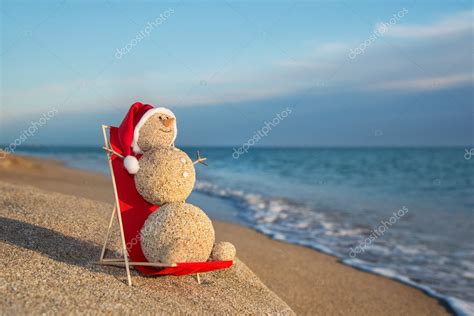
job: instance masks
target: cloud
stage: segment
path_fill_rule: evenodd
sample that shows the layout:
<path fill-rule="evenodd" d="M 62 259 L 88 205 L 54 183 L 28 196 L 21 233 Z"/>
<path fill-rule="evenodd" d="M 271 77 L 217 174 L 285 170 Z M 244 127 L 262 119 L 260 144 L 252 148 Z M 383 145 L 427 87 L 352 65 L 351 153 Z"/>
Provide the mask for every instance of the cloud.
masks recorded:
<path fill-rule="evenodd" d="M 316 88 L 316 93 L 327 94 L 351 91 L 376 91 L 393 90 L 401 93 L 449 88 L 472 83 L 472 78 L 468 70 L 472 70 L 472 29 L 473 10 L 452 15 L 431 24 L 405 25 L 402 21 L 392 26 L 363 53 L 354 60 L 349 59 L 349 50 L 360 44 L 360 40 L 313 43 L 304 51 L 282 53 L 280 58 L 261 57 L 253 63 L 234 61 L 218 74 L 211 71 L 201 77 L 210 79 L 202 82 L 186 73 L 177 71 L 141 73 L 135 76 L 121 76 L 120 72 L 104 75 L 97 80 L 80 80 L 45 84 L 28 89 L 3 91 L 2 102 L 2 118 L 18 117 L 29 114 L 33 116 L 54 106 L 65 112 L 97 111 L 133 103 L 137 100 L 167 106 L 222 105 L 228 103 L 243 103 L 283 96 L 300 95 L 309 88 Z M 412 37 L 419 40 L 411 42 Z"/>
<path fill-rule="evenodd" d="M 391 90 L 401 92 L 423 91 L 458 87 L 473 83 L 472 75 L 467 70 L 473 67 L 469 48 L 472 44 L 472 29 L 473 11 L 464 11 L 444 18 L 433 23 L 413 25 L 403 25 L 403 21 L 389 27 L 387 31 L 370 46 L 368 46 L 365 53 L 354 61 L 348 59 L 350 50 L 360 44 L 360 41 L 333 42 L 313 44 L 311 49 L 304 55 L 273 61 L 272 72 L 262 72 L 254 73 L 246 69 L 240 69 L 236 72 L 231 72 L 217 79 L 214 83 L 223 96 L 233 97 L 232 92 L 220 87 L 220 84 L 239 89 L 240 97 L 235 96 L 238 100 L 282 96 L 280 95 L 297 94 L 315 86 L 318 93 L 337 93 L 341 90 L 348 91 L 378 91 Z M 408 40 L 416 37 L 418 41 Z M 374 32 L 378 26 L 374 25 Z M 367 38 L 372 34 L 366 34 Z"/>
<path fill-rule="evenodd" d="M 472 73 L 466 73 L 462 74 L 456 74 L 444 76 L 419 78 L 413 79 L 409 79 L 386 81 L 378 84 L 374 84 L 367 87 L 367 90 L 391 90 L 414 91 L 420 91 L 437 90 L 441 88 L 450 88 L 462 85 L 467 85 L 473 83 L 473 77 Z"/>
<path fill-rule="evenodd" d="M 474 10 L 472 11 L 464 11 L 431 24 L 427 25 L 407 25 L 399 24 L 389 27 L 384 36 L 406 38 L 418 38 L 437 37 L 457 35 L 461 33 L 467 33 L 472 31 L 474 20 Z"/>

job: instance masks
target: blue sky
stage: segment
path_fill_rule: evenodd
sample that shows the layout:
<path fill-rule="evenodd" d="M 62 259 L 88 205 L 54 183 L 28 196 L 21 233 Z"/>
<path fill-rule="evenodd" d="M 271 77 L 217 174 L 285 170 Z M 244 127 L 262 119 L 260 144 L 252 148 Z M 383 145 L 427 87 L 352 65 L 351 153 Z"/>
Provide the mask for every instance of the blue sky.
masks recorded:
<path fill-rule="evenodd" d="M 180 132 L 178 145 L 237 145 L 247 141 L 257 130 L 288 106 L 293 110 L 259 145 L 331 146 L 414 145 L 467 145 L 473 143 L 473 9 L 470 1 L 450 1 L 139 1 L 2 1 L 0 143 L 10 143 L 43 114 L 54 108 L 59 112 L 24 143 L 29 144 L 94 144 L 100 142 L 98 127 L 103 123 L 118 125 L 132 103 L 138 101 L 169 107 L 177 113 Z M 363 49 L 355 56 L 349 53 L 357 48 Z M 151 29 L 145 27 L 154 20 L 156 25 Z M 394 14 L 399 16 L 394 23 L 389 22 Z"/>

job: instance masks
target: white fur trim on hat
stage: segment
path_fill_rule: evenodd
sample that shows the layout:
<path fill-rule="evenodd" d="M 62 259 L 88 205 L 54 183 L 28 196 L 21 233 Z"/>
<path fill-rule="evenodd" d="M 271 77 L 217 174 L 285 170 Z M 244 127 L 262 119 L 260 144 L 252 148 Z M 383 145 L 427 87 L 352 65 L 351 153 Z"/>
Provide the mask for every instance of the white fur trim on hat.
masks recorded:
<path fill-rule="evenodd" d="M 172 111 L 166 108 L 162 107 L 157 107 L 159 108 L 153 108 L 147 111 L 142 117 L 135 127 L 134 132 L 133 138 L 131 146 L 133 150 L 134 153 L 138 154 L 142 154 L 143 152 L 140 147 L 139 148 L 137 141 L 138 143 L 139 133 L 140 129 L 151 116 L 158 113 L 165 114 L 173 118 L 175 118 L 174 125 L 174 131 L 175 131 L 173 139 L 170 144 L 171 145 L 173 144 L 177 136 L 177 130 L 176 117 Z"/>
<path fill-rule="evenodd" d="M 129 173 L 132 174 L 136 174 L 140 168 L 139 163 L 136 157 L 132 156 L 129 155 L 124 158 L 124 166 Z"/>

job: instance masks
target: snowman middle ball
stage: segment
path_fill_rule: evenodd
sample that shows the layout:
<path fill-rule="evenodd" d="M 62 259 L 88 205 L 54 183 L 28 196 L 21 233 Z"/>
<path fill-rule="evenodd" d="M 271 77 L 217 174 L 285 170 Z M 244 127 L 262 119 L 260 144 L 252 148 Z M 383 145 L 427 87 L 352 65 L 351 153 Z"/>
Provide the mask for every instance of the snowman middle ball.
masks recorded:
<path fill-rule="evenodd" d="M 140 161 L 140 168 L 135 177 L 135 182 L 137 190 L 142 197 L 148 202 L 157 205 L 162 205 L 166 203 L 179 202 L 183 202 L 190 194 L 194 186 L 195 180 L 195 169 L 192 161 L 186 153 L 174 147 L 160 147 L 149 151 L 145 152 Z"/>

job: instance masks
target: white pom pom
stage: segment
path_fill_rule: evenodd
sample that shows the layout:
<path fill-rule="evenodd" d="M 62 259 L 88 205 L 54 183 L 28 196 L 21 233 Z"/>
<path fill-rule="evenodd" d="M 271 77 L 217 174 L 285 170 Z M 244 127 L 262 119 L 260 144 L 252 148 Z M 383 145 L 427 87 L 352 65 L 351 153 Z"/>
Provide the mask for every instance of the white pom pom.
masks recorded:
<path fill-rule="evenodd" d="M 136 174 L 140 168 L 139 163 L 136 157 L 132 156 L 126 156 L 124 159 L 124 166 L 129 173 L 132 174 Z"/>

